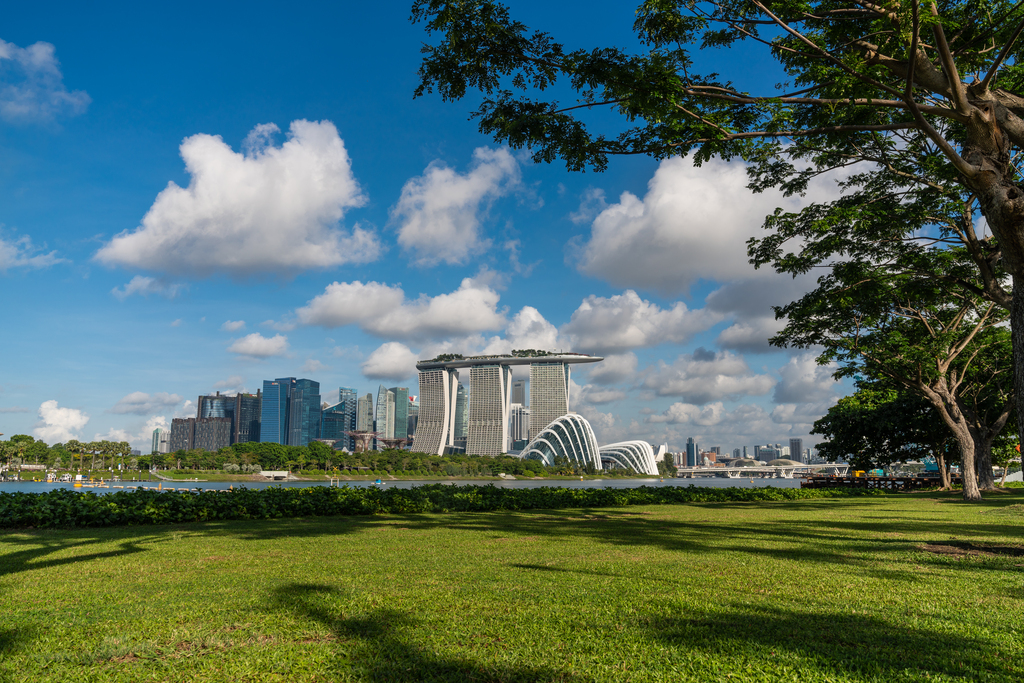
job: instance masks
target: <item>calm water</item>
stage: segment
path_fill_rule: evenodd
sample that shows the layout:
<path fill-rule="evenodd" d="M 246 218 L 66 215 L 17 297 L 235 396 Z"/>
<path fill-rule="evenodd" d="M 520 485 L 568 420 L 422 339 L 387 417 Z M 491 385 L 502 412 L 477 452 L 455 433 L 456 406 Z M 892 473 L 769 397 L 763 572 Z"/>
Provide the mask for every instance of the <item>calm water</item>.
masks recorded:
<path fill-rule="evenodd" d="M 546 487 L 587 488 L 633 488 L 641 486 L 673 486 L 736 487 L 748 488 L 770 486 L 784 488 L 797 488 L 801 484 L 799 479 L 755 478 L 751 482 L 749 478 L 735 479 L 711 478 L 682 479 L 678 478 L 620 479 L 590 480 L 533 480 L 525 479 L 493 481 L 489 480 L 431 481 L 408 480 L 404 481 L 390 481 L 383 484 L 385 488 L 410 488 L 427 484 L 468 485 L 491 485 L 501 488 L 533 488 Z M 163 490 L 174 489 L 223 489 L 243 487 L 257 489 L 275 486 L 288 487 L 326 486 L 326 481 L 296 481 L 292 482 L 162 482 Z M 72 483 L 21 482 L 0 482 L 0 492 L 45 492 L 58 488 L 75 489 Z M 133 486 L 142 486 L 155 489 L 158 482 L 120 482 L 126 490 Z M 100 493 L 115 492 L 123 489 L 82 487 L 74 490 Z M 371 481 L 346 481 L 345 485 L 356 487 L 375 486 Z"/>

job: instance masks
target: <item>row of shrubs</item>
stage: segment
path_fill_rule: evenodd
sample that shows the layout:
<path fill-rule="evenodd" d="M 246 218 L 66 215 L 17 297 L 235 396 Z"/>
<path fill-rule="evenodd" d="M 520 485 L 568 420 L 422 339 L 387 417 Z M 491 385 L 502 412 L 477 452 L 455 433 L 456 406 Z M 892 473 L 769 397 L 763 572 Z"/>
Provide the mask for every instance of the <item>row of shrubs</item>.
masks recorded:
<path fill-rule="evenodd" d="M 402 489 L 311 486 L 299 488 L 274 487 L 261 489 L 208 490 L 200 492 L 160 492 L 145 488 L 100 494 L 59 489 L 44 493 L 0 493 L 0 528 L 98 527 L 197 522 L 220 520 L 253 520 L 315 516 L 502 511 L 664 504 L 786 500 L 871 495 L 879 492 L 854 489 L 709 488 L 699 487 L 642 487 L 623 489 L 588 489 L 549 487 L 529 489 L 507 489 L 490 486 L 453 486 L 438 484 Z"/>

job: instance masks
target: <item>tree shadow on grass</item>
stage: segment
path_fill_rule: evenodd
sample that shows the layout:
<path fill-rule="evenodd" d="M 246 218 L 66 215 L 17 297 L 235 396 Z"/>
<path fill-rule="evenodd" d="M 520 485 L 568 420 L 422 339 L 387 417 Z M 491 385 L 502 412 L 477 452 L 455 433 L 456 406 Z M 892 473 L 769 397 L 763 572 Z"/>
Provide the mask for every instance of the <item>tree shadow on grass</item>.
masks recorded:
<path fill-rule="evenodd" d="M 996 642 L 986 642 L 969 634 L 896 626 L 882 619 L 864 614 L 805 612 L 766 607 L 752 608 L 743 606 L 689 617 L 655 617 L 648 620 L 649 636 L 671 646 L 723 655 L 751 649 L 766 659 L 781 651 L 793 653 L 825 674 L 884 680 L 922 680 L 945 676 L 974 680 L 982 673 L 995 681 L 1019 681 L 1024 674 L 1019 653 Z"/>
<path fill-rule="evenodd" d="M 569 683 L 583 681 L 574 675 L 544 667 L 517 666 L 499 662 L 486 662 L 440 653 L 414 643 L 410 633 L 416 622 L 410 615 L 394 610 L 380 609 L 368 616 L 352 618 L 337 615 L 324 607 L 323 597 L 334 590 L 328 585 L 293 583 L 274 591 L 277 606 L 305 619 L 314 621 L 329 629 L 336 640 L 338 667 L 344 669 L 336 672 L 339 678 L 352 678 L 383 683 L 433 681 L 472 681 L 476 683 L 498 683 L 559 681 Z"/>
<path fill-rule="evenodd" d="M 108 544 L 116 539 L 119 534 L 106 533 L 99 537 L 83 538 L 76 538 L 74 534 L 62 534 L 56 537 L 48 537 L 41 534 L 0 536 L 0 576 L 8 575 L 28 571 L 73 564 L 108 558 L 125 556 L 149 551 L 142 545 L 151 538 L 150 534 L 140 538 L 136 529 L 131 538 L 121 540 L 115 549 L 86 553 L 76 553 L 60 557 L 46 557 L 58 553 L 73 552 L 99 544 Z M 13 546 L 22 548 L 8 553 L 8 548 Z"/>
<path fill-rule="evenodd" d="M 23 647 L 29 639 L 28 635 L 24 629 L 0 628 L 0 683 L 4 683 L 13 680 L 12 673 L 7 667 L 10 666 L 9 656 Z"/>

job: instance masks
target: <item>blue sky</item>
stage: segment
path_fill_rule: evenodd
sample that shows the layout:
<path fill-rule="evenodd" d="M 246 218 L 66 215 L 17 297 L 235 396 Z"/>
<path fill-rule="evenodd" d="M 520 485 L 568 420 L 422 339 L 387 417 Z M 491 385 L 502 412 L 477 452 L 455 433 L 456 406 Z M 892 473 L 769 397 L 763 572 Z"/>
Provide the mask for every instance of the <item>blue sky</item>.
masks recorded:
<path fill-rule="evenodd" d="M 0 34 L 0 310 L 0 433 L 30 433 L 45 440 L 113 438 L 146 447 L 152 427 L 189 413 L 199 393 L 257 389 L 265 379 L 292 375 L 318 380 L 326 397 L 343 385 L 374 393 L 378 384 L 416 386 L 413 361 L 444 351 L 469 353 L 545 347 L 603 354 L 608 361 L 575 375 L 575 409 L 590 419 L 601 442 L 640 437 L 680 449 L 689 435 L 724 449 L 807 436 L 811 424 L 846 390 L 806 353 L 767 348 L 766 338 L 778 328 L 769 308 L 798 296 L 808 284 L 751 269 L 743 245 L 774 207 L 835 196 L 834 182 L 823 180 L 802 199 L 748 193 L 742 165 L 714 161 L 697 170 L 686 160 L 616 159 L 606 173 L 568 173 L 560 165 L 538 165 L 482 136 L 467 118 L 473 102 L 443 103 L 435 96 L 412 99 L 424 31 L 408 22 L 408 3 L 300 4 L 178 3 L 172 6 L 51 4 L 8 7 Z M 575 46 L 631 44 L 632 7 L 620 4 L 513 2 L 513 14 Z M 744 51 L 714 51 L 703 60 L 723 73 L 738 68 L 750 89 L 779 80 L 763 61 Z M 577 20 L 583 8 L 602 23 L 586 26 Z"/>

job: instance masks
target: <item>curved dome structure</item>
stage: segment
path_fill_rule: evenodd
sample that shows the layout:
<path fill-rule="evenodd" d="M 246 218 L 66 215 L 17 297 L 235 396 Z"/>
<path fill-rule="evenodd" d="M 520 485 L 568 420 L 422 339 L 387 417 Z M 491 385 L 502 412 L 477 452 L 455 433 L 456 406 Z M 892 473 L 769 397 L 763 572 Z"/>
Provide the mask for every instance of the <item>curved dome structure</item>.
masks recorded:
<path fill-rule="evenodd" d="M 611 467 L 621 467 L 634 470 L 635 472 L 654 476 L 658 474 L 656 456 L 650 444 L 645 441 L 636 440 L 616 443 L 600 447 L 599 451 L 602 464 L 606 463 Z M 664 455 L 664 446 L 659 451 L 658 455 Z"/>
<path fill-rule="evenodd" d="M 563 457 L 572 463 L 584 466 L 592 466 L 596 469 L 601 470 L 601 461 L 597 441 L 589 422 L 579 414 L 566 414 L 553 421 L 532 440 L 522 452 L 522 457 L 529 459 L 540 460 L 547 466 L 553 466 L 557 458 Z"/>

